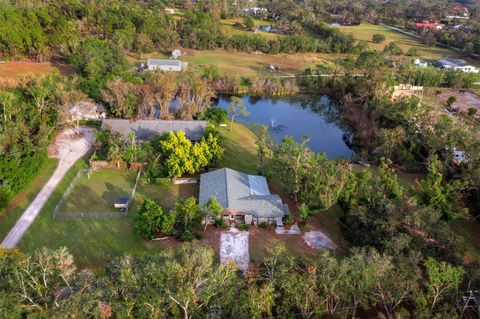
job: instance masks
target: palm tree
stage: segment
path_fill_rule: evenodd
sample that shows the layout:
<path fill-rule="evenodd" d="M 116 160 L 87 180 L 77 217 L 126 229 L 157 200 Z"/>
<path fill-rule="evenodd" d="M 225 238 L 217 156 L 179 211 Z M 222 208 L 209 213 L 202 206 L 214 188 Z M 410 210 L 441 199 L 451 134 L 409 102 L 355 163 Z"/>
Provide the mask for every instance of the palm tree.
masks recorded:
<path fill-rule="evenodd" d="M 122 155 L 120 149 L 118 145 L 113 145 L 109 148 L 108 155 L 108 160 L 112 162 L 115 162 L 117 168 L 118 167 L 121 160 L 122 162 Z"/>

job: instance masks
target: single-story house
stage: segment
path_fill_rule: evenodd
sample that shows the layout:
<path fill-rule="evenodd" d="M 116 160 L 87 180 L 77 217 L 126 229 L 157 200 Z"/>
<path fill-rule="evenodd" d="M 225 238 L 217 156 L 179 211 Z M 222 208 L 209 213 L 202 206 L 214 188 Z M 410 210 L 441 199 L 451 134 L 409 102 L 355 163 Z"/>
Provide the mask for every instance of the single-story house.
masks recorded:
<path fill-rule="evenodd" d="M 478 73 L 479 71 L 476 67 L 468 64 L 465 60 L 453 58 L 445 56 L 445 57 L 437 62 L 437 63 L 442 69 L 449 70 L 456 70 L 461 71 L 467 73 Z"/>
<path fill-rule="evenodd" d="M 228 222 L 239 224 L 252 224 L 257 225 L 263 222 L 271 224 L 282 225 L 282 218 L 288 214 L 288 206 L 284 205 L 279 195 L 271 194 L 265 177 L 256 175 L 250 175 L 228 168 L 224 168 L 202 174 L 200 178 L 200 183 L 199 204 L 207 203 L 212 197 L 216 197 L 218 201 L 225 209 L 221 216 Z"/>
<path fill-rule="evenodd" d="M 159 70 L 167 72 L 168 71 L 176 71 L 178 72 L 184 70 L 188 67 L 188 63 L 179 60 L 171 59 L 149 59 L 146 64 L 146 69 L 151 70 Z"/>
<path fill-rule="evenodd" d="M 207 125 L 207 121 L 200 121 L 160 120 L 140 120 L 134 121 L 126 119 L 106 119 L 102 121 L 101 129 L 119 133 L 126 137 L 132 132 L 135 132 L 137 140 L 143 141 L 147 140 L 156 135 L 166 133 L 172 131 L 174 132 L 183 131 L 188 139 L 193 142 L 200 141 L 204 135 Z"/>

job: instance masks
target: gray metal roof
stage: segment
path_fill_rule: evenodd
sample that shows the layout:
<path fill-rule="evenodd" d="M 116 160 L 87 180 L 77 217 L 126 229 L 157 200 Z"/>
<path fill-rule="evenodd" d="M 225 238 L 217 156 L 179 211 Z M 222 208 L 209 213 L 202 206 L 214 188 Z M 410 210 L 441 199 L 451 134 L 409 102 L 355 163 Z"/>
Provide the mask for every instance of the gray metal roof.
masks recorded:
<path fill-rule="evenodd" d="M 282 199 L 277 195 L 270 195 L 266 179 L 262 176 L 250 175 L 227 168 L 223 168 L 218 170 L 202 174 L 200 178 L 200 185 L 199 204 L 206 203 L 211 197 L 215 196 L 220 204 L 225 208 L 233 209 L 237 211 L 251 214 L 256 217 L 283 217 L 284 213 Z"/>
<path fill-rule="evenodd" d="M 138 140 L 147 140 L 156 135 L 166 133 L 170 131 L 176 132 L 180 131 L 184 131 L 186 136 L 189 140 L 196 141 L 201 140 L 204 135 L 207 124 L 207 121 L 177 121 L 155 120 L 144 120 L 132 121 L 125 119 L 104 119 L 102 123 L 101 129 L 119 133 L 126 136 L 131 132 L 135 132 Z"/>
<path fill-rule="evenodd" d="M 468 65 L 466 61 L 464 60 L 454 58 L 445 56 L 443 59 L 439 60 L 439 62 L 443 65 L 445 65 L 453 68 L 456 67 L 463 67 Z"/>
<path fill-rule="evenodd" d="M 147 64 L 148 65 L 155 65 L 174 66 L 181 66 L 181 62 L 182 63 L 180 60 L 162 59 L 148 59 Z"/>

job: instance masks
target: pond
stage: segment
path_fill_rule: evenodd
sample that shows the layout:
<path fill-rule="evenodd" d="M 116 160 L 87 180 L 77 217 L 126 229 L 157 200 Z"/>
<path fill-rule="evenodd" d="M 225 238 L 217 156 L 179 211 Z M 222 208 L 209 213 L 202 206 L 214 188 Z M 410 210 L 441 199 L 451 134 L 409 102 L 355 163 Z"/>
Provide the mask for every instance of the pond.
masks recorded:
<path fill-rule="evenodd" d="M 281 140 L 284 136 L 291 136 L 300 141 L 302 135 L 310 137 L 309 146 L 314 152 L 324 152 L 330 159 L 341 158 L 349 159 L 353 157 L 354 153 L 351 147 L 351 132 L 348 126 L 342 122 L 337 102 L 328 96 L 324 95 L 299 95 L 292 97 L 287 97 L 275 98 L 244 96 L 242 98 L 250 114 L 247 116 L 239 116 L 237 120 L 242 123 L 247 124 L 256 124 L 267 125 L 270 129 L 271 136 L 277 140 Z M 230 97 L 226 96 L 220 96 L 216 102 L 216 106 L 228 110 L 230 102 Z"/>

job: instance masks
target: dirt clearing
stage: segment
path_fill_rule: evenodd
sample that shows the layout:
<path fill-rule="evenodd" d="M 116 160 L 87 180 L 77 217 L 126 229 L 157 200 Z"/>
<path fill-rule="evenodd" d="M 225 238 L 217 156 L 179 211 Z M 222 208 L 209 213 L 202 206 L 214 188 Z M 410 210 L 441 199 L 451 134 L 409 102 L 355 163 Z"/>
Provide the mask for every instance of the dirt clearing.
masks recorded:
<path fill-rule="evenodd" d="M 30 75 L 44 75 L 49 73 L 56 69 L 63 75 L 67 75 L 73 73 L 73 68 L 66 64 L 58 62 L 42 62 L 20 61 L 9 61 L 3 64 L 0 64 L 0 86 L 7 87 L 16 85 L 21 79 Z"/>
<path fill-rule="evenodd" d="M 237 264 L 239 269 L 243 271 L 247 270 L 250 261 L 249 254 L 249 233 L 246 231 L 239 231 L 235 229 L 225 232 L 221 232 L 220 243 L 220 260 L 223 264 L 228 261 L 235 261 Z"/>
<path fill-rule="evenodd" d="M 303 237 L 304 240 L 307 245 L 312 248 L 317 250 L 328 249 L 335 249 L 336 245 L 331 241 L 329 237 L 322 232 L 320 231 L 309 231 L 311 232 L 306 232 Z"/>

